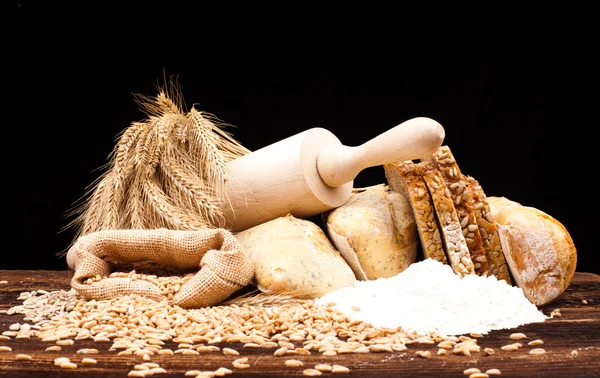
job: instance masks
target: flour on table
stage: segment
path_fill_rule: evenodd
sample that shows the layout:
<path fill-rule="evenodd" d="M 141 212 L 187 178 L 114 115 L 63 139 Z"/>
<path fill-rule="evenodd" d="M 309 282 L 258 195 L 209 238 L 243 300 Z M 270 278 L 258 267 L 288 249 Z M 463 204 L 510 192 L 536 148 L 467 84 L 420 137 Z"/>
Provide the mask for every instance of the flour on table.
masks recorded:
<path fill-rule="evenodd" d="M 493 330 L 514 328 L 529 323 L 544 322 L 547 317 L 532 303 L 528 301 L 520 289 L 492 276 L 469 275 L 461 278 L 454 274 L 450 266 L 431 259 L 427 259 L 413 264 L 396 276 L 368 281 L 356 281 L 355 285 L 337 289 L 316 300 L 315 304 L 322 305 L 333 302 L 335 307 L 355 320 L 366 321 L 376 327 L 395 329 L 400 326 L 405 330 L 409 330 L 422 334 L 436 332 L 448 336 L 476 333 L 485 334 Z"/>

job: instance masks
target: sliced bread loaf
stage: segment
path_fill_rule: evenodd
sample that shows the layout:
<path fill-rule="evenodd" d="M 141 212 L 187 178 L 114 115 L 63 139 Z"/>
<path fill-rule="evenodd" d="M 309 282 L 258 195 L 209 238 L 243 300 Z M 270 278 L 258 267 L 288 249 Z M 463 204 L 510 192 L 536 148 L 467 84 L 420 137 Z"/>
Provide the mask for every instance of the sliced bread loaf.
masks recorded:
<path fill-rule="evenodd" d="M 441 235 L 436 218 L 433 204 L 426 185 L 412 160 L 408 160 L 391 164 L 384 164 L 384 170 L 388 185 L 391 190 L 402 195 L 410 202 L 419 235 L 421 249 L 424 259 L 431 258 L 447 265 L 447 260 L 445 254 Z"/>
<path fill-rule="evenodd" d="M 473 196 L 464 176 L 461 171 L 452 152 L 448 146 L 444 145 L 439 148 L 435 153 L 422 159 L 432 162 L 440 171 L 448 188 L 458 216 L 463 235 L 466 241 L 476 275 L 488 276 L 489 272 L 489 265 L 473 207 Z"/>
<path fill-rule="evenodd" d="M 460 277 L 463 277 L 470 274 L 475 274 L 474 267 L 469 251 L 453 201 L 450 192 L 440 171 L 433 163 L 426 161 L 420 161 L 416 166 L 426 185 L 433 203 L 442 237 L 443 243 L 448 260 L 455 273 Z"/>

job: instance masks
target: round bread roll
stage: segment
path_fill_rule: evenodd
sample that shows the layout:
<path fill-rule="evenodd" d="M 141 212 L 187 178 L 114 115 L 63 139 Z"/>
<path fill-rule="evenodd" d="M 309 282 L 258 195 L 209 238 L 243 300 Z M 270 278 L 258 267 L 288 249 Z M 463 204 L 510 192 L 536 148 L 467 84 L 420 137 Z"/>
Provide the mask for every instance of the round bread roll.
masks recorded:
<path fill-rule="evenodd" d="M 575 272 L 577 259 L 576 248 L 568 231 L 559 221 L 542 211 L 533 207 L 525 206 L 504 197 L 497 197 L 489 196 L 490 214 L 497 226 L 504 255 L 516 285 L 522 289 L 526 297 L 537 306 L 542 306 L 555 300 L 567 289 Z"/>
<path fill-rule="evenodd" d="M 418 233 L 410 202 L 402 195 L 394 191 L 390 191 L 388 187 L 381 184 L 366 188 L 362 191 L 354 191 L 347 202 L 343 205 L 330 211 L 325 215 L 327 231 L 332 242 L 348 263 L 359 280 L 370 280 L 395 276 L 415 262 L 419 243 Z"/>
<path fill-rule="evenodd" d="M 354 285 L 356 278 L 349 266 L 327 237 L 323 230 L 313 222 L 288 215 L 261 224 L 240 232 L 235 235 L 240 244 L 242 252 L 246 254 L 254 265 L 255 273 L 253 282 L 263 293 L 282 293 L 305 299 L 312 299 L 320 297 L 338 288 Z"/>

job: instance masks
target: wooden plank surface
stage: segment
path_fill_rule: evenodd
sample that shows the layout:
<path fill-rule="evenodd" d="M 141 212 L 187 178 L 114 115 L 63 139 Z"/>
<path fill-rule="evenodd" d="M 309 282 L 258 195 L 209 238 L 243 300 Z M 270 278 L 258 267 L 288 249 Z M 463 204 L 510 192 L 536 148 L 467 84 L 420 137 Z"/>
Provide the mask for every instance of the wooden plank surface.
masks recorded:
<path fill-rule="evenodd" d="M 241 353 L 238 357 L 215 353 L 192 356 L 176 354 L 168 356 L 154 355 L 151 360 L 167 370 L 167 374 L 156 376 L 183 377 L 186 370 L 214 370 L 222 366 L 233 370 L 232 377 L 282 377 L 303 376 L 302 371 L 321 363 L 342 365 L 349 367 L 351 372 L 339 375 L 347 377 L 375 377 L 379 378 L 404 376 L 411 377 L 465 377 L 463 371 L 474 366 L 482 371 L 493 368 L 500 369 L 502 377 L 600 377 L 600 276 L 596 274 L 577 272 L 568 290 L 556 301 L 540 309 L 548 316 L 554 309 L 560 309 L 561 316 L 549 319 L 543 323 L 535 323 L 508 330 L 493 331 L 477 340 L 480 346 L 494 348 L 496 352 L 490 356 L 480 351 L 469 356 L 457 355 L 437 356 L 437 345 L 409 345 L 406 351 L 393 353 L 345 354 L 326 356 L 314 351 L 309 355 L 291 356 L 304 362 L 304 367 L 290 368 L 285 366 L 284 361 L 290 357 L 274 357 L 271 350 L 257 349 L 244 349 L 239 343 L 224 343 L 218 346 L 234 348 Z M 96 343 L 90 340 L 77 340 L 73 346 L 65 346 L 61 352 L 45 352 L 50 344 L 37 339 L 17 339 L 12 337 L 8 340 L 0 340 L 0 346 L 9 346 L 13 351 L 0 352 L 0 377 L 126 377 L 135 364 L 143 363 L 140 356 L 117 356 L 117 352 L 107 351 L 111 343 Z M 9 281 L 0 285 L 0 311 L 22 303 L 17 298 L 21 292 L 43 289 L 49 291 L 69 288 L 69 271 L 0 270 L 0 281 Z M 527 345 L 516 351 L 502 351 L 499 347 L 514 342 L 508 337 L 515 332 L 524 332 L 527 336 L 526 341 L 542 338 L 547 354 L 533 355 L 527 354 L 533 347 Z M 88 356 L 97 359 L 97 364 L 89 367 L 80 364 L 76 369 L 62 369 L 53 365 L 53 360 L 60 356 L 70 357 L 73 362 L 80 362 L 84 356 L 75 352 L 82 348 L 96 348 L 101 353 Z M 23 315 L 0 314 L 0 332 L 7 331 L 12 323 L 23 322 Z M 248 357 L 249 368 L 240 369 L 232 367 L 232 360 L 240 357 Z M 430 350 L 432 358 L 421 358 L 414 354 L 418 350 Z M 16 361 L 15 356 L 20 353 L 32 356 L 31 361 Z M 326 371 L 322 376 L 335 375 Z M 177 345 L 172 343 L 171 349 L 176 349 Z"/>

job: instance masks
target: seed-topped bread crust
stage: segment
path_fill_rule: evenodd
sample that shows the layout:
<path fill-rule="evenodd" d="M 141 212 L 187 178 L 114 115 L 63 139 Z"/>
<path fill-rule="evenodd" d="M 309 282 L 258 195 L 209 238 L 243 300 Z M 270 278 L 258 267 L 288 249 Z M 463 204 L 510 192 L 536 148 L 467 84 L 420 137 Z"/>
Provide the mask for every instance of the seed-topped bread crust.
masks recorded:
<path fill-rule="evenodd" d="M 473 200 L 473 207 L 486 254 L 490 265 L 490 273 L 499 279 L 503 280 L 512 285 L 508 268 L 502 248 L 496 225 L 490 215 L 490 207 L 486 195 L 478 181 L 473 177 L 468 175 L 464 175 L 466 181 L 472 194 Z"/>
<path fill-rule="evenodd" d="M 461 172 L 454 156 L 449 147 L 444 145 L 439 148 L 434 154 L 423 159 L 432 162 L 440 171 L 447 185 L 459 219 L 463 235 L 466 241 L 473 265 L 476 275 L 487 276 L 489 273 L 489 267 L 488 258 L 485 251 L 473 207 L 473 196 L 464 176 Z"/>
<path fill-rule="evenodd" d="M 416 165 L 429 191 L 437 217 L 447 257 L 452 268 L 459 277 L 463 277 L 470 274 L 475 274 L 474 267 L 466 241 L 463 235 L 461 225 L 449 190 L 441 173 L 433 163 L 426 161 L 422 161 L 416 164 Z"/>
<path fill-rule="evenodd" d="M 447 259 L 444 250 L 442 239 L 435 214 L 435 210 L 425 182 L 416 168 L 416 164 L 410 160 L 389 164 L 384 164 L 384 171 L 390 189 L 403 195 L 410 202 L 414 215 L 421 244 L 421 248 L 424 258 L 431 258 L 447 265 Z"/>

